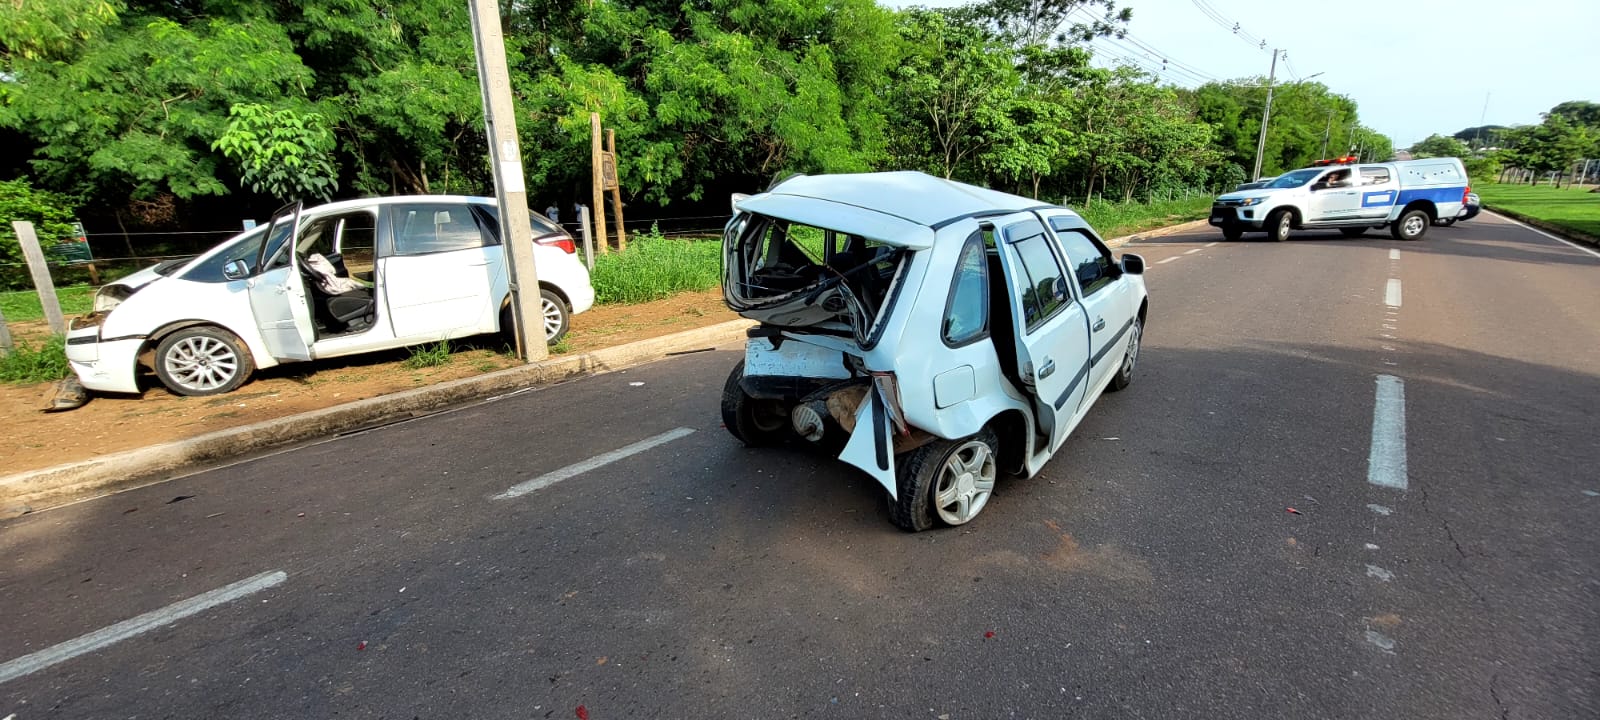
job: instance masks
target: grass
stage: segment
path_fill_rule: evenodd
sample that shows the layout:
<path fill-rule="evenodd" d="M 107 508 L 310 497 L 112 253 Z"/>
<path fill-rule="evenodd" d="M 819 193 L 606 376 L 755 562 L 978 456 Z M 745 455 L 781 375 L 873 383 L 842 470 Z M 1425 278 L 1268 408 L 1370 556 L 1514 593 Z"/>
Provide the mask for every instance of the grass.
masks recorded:
<path fill-rule="evenodd" d="M 1070 206 L 1079 214 L 1104 238 L 1109 239 L 1165 226 L 1204 218 L 1208 216 L 1213 197 L 1201 194 L 1187 199 L 1178 199 L 1145 203 L 1132 202 L 1126 203 L 1096 200 L 1088 204 Z"/>
<path fill-rule="evenodd" d="M 55 334 L 38 347 L 24 341 L 18 342 L 11 353 L 0 355 L 0 382 L 15 384 L 31 384 L 59 380 L 68 376 L 70 369 L 64 354 L 64 337 Z"/>
<path fill-rule="evenodd" d="M 409 347 L 410 355 L 401 363 L 404 368 L 412 370 L 442 366 L 450 363 L 452 359 L 450 345 L 447 340 L 442 340 L 435 343 Z"/>
<path fill-rule="evenodd" d="M 697 240 L 684 240 L 648 235 L 639 235 L 629 241 L 627 252 L 598 255 L 590 278 L 599 304 L 632 304 L 665 298 L 680 292 L 706 290 L 718 287 L 720 280 L 720 242 Z"/>
<path fill-rule="evenodd" d="M 1486 184 L 1473 186 L 1485 205 L 1492 209 L 1501 209 L 1595 238 L 1600 238 L 1600 193 L 1587 192 L 1585 187 L 1567 189 L 1544 185 L 1534 186 L 1515 184 Z"/>
<path fill-rule="evenodd" d="M 22 322 L 44 319 L 44 314 L 37 292 L 33 290 L 0 292 L 0 312 L 8 322 Z M 69 317 L 86 313 L 92 308 L 96 288 L 86 285 L 56 287 L 57 297 L 64 315 Z"/>

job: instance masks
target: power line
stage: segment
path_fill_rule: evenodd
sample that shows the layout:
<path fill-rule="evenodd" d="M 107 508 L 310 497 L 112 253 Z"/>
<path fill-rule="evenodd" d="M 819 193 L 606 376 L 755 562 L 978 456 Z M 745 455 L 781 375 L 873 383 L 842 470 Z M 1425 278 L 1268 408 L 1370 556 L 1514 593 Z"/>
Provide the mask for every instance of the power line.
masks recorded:
<path fill-rule="evenodd" d="M 1206 0 L 1191 0 L 1195 7 L 1215 23 L 1243 41 L 1259 50 L 1265 51 L 1269 50 L 1266 40 L 1255 36 L 1246 31 L 1241 24 L 1230 19 L 1210 5 Z"/>
<path fill-rule="evenodd" d="M 1091 46 L 1107 55 L 1117 56 L 1128 62 L 1128 56 L 1146 59 L 1151 65 L 1140 62 L 1132 63 L 1139 67 L 1179 85 L 1194 83 L 1201 84 L 1220 81 L 1219 77 L 1193 65 L 1179 61 L 1170 54 L 1160 50 L 1150 43 L 1127 32 L 1121 32 L 1114 38 L 1110 36 L 1100 36 L 1093 39 L 1103 44 L 1096 46 L 1091 41 Z M 1091 22 L 1098 21 L 1089 11 L 1080 6 L 1072 11 Z M 1110 44 L 1126 55 L 1119 56 L 1106 49 L 1105 44 Z M 1130 45 L 1123 45 L 1122 40 Z"/>

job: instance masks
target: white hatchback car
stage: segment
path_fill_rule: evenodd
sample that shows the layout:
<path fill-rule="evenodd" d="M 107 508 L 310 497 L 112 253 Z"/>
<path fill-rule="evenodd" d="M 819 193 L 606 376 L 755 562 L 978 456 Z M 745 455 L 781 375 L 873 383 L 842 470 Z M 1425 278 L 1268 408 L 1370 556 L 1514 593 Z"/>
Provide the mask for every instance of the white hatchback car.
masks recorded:
<path fill-rule="evenodd" d="M 723 290 L 728 306 L 761 325 L 751 330 L 743 361 L 732 370 L 724 389 L 721 412 L 728 431 L 748 445 L 770 444 L 798 436 L 828 450 L 876 479 L 889 492 L 891 520 L 908 531 L 969 522 L 987 505 L 999 473 L 1032 476 L 1053 456 L 1104 390 L 1125 388 L 1132 380 L 1148 308 L 1143 259 L 1130 253 L 1117 260 L 1083 219 L 1066 208 L 912 172 L 796 177 L 755 196 L 735 198 L 735 215 L 725 231 Z"/>
<path fill-rule="evenodd" d="M 246 381 L 254 370 L 288 362 L 337 357 L 510 329 L 508 274 L 493 199 L 458 196 L 405 196 L 335 202 L 302 211 L 297 206 L 278 213 L 269 224 L 234 237 L 192 260 L 162 263 L 100 288 L 91 314 L 74 319 L 66 341 L 67 359 L 85 389 L 136 394 L 141 359 L 147 356 L 164 386 L 181 395 L 211 395 L 231 391 Z M 595 298 L 587 270 L 577 258 L 572 238 L 540 215 L 532 214 L 535 254 L 547 341 L 554 343 L 566 333 L 570 316 L 590 309 Z M 284 239 L 294 237 L 291 253 Z"/>

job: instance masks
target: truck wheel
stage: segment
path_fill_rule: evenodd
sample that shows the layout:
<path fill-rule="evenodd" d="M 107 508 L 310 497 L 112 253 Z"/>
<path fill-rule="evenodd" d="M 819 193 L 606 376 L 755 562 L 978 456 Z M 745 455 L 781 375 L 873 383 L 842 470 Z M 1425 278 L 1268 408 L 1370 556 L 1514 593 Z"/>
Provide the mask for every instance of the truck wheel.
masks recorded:
<path fill-rule="evenodd" d="M 956 441 L 940 440 L 924 445 L 907 454 L 898 469 L 899 498 L 891 502 L 889 513 L 892 523 L 907 531 L 914 532 L 930 529 L 941 523 L 952 526 L 965 524 L 977 516 L 987 504 L 992 494 L 998 472 L 998 440 L 993 430 L 986 428 L 975 435 Z"/>
<path fill-rule="evenodd" d="M 1286 209 L 1280 209 L 1272 212 L 1267 218 L 1265 225 L 1269 239 L 1278 242 L 1286 241 L 1289 237 L 1292 226 L 1292 214 Z"/>
<path fill-rule="evenodd" d="M 196 326 L 182 329 L 168 336 L 158 345 L 155 355 L 155 364 L 158 377 L 165 386 L 175 394 L 186 396 L 207 396 L 230 392 L 244 383 L 253 371 L 253 360 L 247 349 L 239 339 L 228 331 L 212 326 Z"/>
<path fill-rule="evenodd" d="M 1121 366 L 1106 389 L 1109 391 L 1121 391 L 1130 385 L 1138 357 L 1142 338 L 1142 321 L 1136 316 L 1129 330 L 1129 338 L 1127 342 L 1124 359 Z"/>
<path fill-rule="evenodd" d="M 1360 237 L 1365 234 L 1366 228 L 1341 228 L 1340 231 L 1344 237 L 1351 238 Z"/>
<path fill-rule="evenodd" d="M 1242 238 L 1243 234 L 1243 230 L 1235 227 L 1225 227 L 1221 230 L 1226 241 L 1236 241 Z"/>
<path fill-rule="evenodd" d="M 1409 241 L 1421 239 L 1425 233 L 1430 223 L 1428 213 L 1422 210 L 1412 210 L 1404 213 L 1390 228 L 1392 235 L 1395 239 Z"/>
<path fill-rule="evenodd" d="M 789 422 L 789 412 L 781 401 L 754 398 L 745 393 L 740 384 L 743 374 L 744 362 L 740 361 L 731 372 L 724 386 L 721 402 L 721 412 L 724 425 L 731 435 L 750 447 L 767 446 L 779 444 L 787 437 Z"/>

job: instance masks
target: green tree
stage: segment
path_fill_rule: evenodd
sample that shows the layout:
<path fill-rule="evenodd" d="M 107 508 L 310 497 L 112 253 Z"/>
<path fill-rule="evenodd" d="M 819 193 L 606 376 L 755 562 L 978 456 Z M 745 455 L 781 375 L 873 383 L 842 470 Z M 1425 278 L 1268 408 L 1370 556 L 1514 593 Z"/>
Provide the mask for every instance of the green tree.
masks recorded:
<path fill-rule="evenodd" d="M 244 103 L 233 106 L 230 111 L 231 120 L 222 136 L 212 146 L 239 164 L 242 180 L 254 190 L 285 200 L 297 200 L 313 197 L 326 200 L 336 188 L 336 173 L 332 158 L 333 134 L 325 125 L 323 116 L 314 112 L 298 113 L 291 109 L 274 109 L 264 104 Z"/>
<path fill-rule="evenodd" d="M 47 244 L 53 240 L 70 236 L 74 217 L 71 200 L 62 196 L 34 188 L 25 180 L 0 181 L 0 291 L 32 288 L 32 281 L 26 269 L 25 260 L 12 224 L 13 221 L 30 221 L 34 224 L 41 243 Z"/>
<path fill-rule="evenodd" d="M 1415 144 L 1409 150 L 1416 158 L 1445 157 L 1463 158 L 1470 156 L 1470 151 L 1464 143 L 1454 138 L 1433 134 Z"/>

